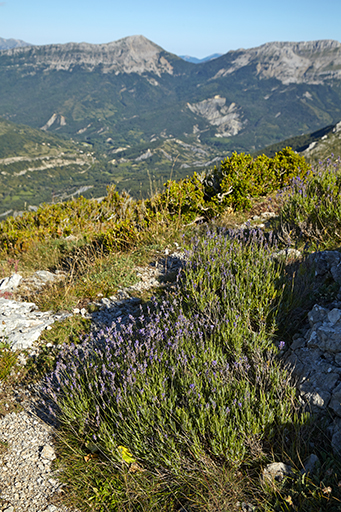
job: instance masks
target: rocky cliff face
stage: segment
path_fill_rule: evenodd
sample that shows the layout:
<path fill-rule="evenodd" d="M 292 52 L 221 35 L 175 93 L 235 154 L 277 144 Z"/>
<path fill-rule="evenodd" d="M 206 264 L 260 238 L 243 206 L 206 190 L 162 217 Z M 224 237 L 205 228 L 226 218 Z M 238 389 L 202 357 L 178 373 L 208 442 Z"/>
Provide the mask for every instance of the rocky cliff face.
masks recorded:
<path fill-rule="evenodd" d="M 12 62 L 16 65 L 21 64 L 32 71 L 32 67 L 38 69 L 64 71 L 72 71 L 77 65 L 90 71 L 101 66 L 102 73 L 134 73 L 141 74 L 150 72 L 159 76 L 163 73 L 173 74 L 173 66 L 162 48 L 142 36 L 132 36 L 106 44 L 70 43 L 59 45 L 49 45 L 24 48 L 15 48 L 7 52 L 9 57 L 13 57 Z"/>
<path fill-rule="evenodd" d="M 341 79 L 341 43 L 333 40 L 315 41 L 294 43 L 290 42 L 274 42 L 265 44 L 259 47 L 246 50 L 239 50 L 234 52 L 230 52 L 224 57 L 229 57 L 228 65 L 225 64 L 215 75 L 213 79 L 227 76 L 246 66 L 255 66 L 257 76 L 262 79 L 276 78 L 284 84 L 296 83 L 321 84 L 326 80 Z"/>
<path fill-rule="evenodd" d="M 90 71 L 100 67 L 103 73 L 127 74 L 134 73 L 140 74 L 147 73 L 153 73 L 160 77 L 162 73 L 173 74 L 173 68 L 174 60 L 182 60 L 176 56 L 166 52 L 162 48 L 141 35 L 127 37 L 107 44 L 72 43 L 60 45 L 30 46 L 22 41 L 0 39 L 0 50 L 7 50 L 9 66 L 24 66 L 32 74 L 32 69 L 57 70 L 72 71 L 77 65 Z M 214 64 L 211 70 L 213 74 L 211 81 L 234 74 L 243 67 L 253 67 L 258 78 L 263 79 L 276 78 L 284 84 L 298 83 L 315 84 L 320 84 L 328 80 L 341 80 L 341 43 L 333 40 L 322 40 L 296 43 L 290 42 L 271 42 L 255 48 L 232 51 L 220 57 L 214 59 Z M 203 62 L 200 66 L 204 66 L 210 62 Z M 192 67 L 188 62 L 188 73 Z"/>
<path fill-rule="evenodd" d="M 247 120 L 242 120 L 240 110 L 234 102 L 229 105 L 226 105 L 226 99 L 217 95 L 213 98 L 210 98 L 194 104 L 187 103 L 187 106 L 190 111 L 206 119 L 212 126 L 217 127 L 216 137 L 229 137 L 238 134 L 247 123 Z"/>

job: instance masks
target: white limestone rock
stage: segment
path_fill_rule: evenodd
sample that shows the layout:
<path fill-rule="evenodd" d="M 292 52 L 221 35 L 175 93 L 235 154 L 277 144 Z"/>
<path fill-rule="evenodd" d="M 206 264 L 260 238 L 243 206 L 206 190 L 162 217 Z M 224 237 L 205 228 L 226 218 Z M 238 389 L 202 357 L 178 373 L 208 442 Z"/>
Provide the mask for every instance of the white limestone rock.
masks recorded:
<path fill-rule="evenodd" d="M 275 462 L 266 466 L 263 471 L 262 477 L 264 483 L 268 483 L 281 482 L 286 476 L 290 476 L 293 472 L 290 466 L 281 462 Z"/>
<path fill-rule="evenodd" d="M 3 278 L 0 282 L 0 292 L 7 291 L 11 292 L 17 289 L 22 279 L 21 275 L 15 272 L 12 276 Z"/>

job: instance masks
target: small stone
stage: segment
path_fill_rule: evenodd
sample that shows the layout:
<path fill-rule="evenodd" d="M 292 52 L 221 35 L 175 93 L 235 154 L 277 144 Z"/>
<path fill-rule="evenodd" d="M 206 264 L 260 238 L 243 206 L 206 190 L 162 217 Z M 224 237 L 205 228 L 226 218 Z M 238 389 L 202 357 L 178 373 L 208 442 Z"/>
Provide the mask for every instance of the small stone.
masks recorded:
<path fill-rule="evenodd" d="M 332 278 L 333 276 L 334 281 L 340 285 L 341 283 L 341 267 L 340 263 L 337 265 L 333 265 L 330 270 L 331 270 Z"/>
<path fill-rule="evenodd" d="M 54 505 L 53 504 L 49 505 L 46 509 L 46 512 L 55 512 L 59 509 Z"/>
<path fill-rule="evenodd" d="M 44 459 L 51 460 L 51 461 L 55 459 L 56 457 L 55 453 L 54 448 L 49 445 L 45 445 L 42 450 L 40 456 L 41 454 L 41 458 Z"/>
<path fill-rule="evenodd" d="M 340 320 L 341 316 L 341 310 L 334 308 L 329 312 L 327 316 L 330 323 L 334 325 L 336 323 Z"/>
<path fill-rule="evenodd" d="M 277 217 L 276 213 L 269 211 L 261 213 L 261 217 L 267 219 Z"/>
<path fill-rule="evenodd" d="M 304 347 L 306 343 L 306 341 L 305 339 L 301 337 L 297 337 L 292 343 L 290 346 L 291 350 L 293 350 L 293 351 L 300 348 Z"/>
<path fill-rule="evenodd" d="M 323 322 L 327 317 L 329 310 L 326 309 L 316 304 L 315 304 L 313 308 L 308 314 L 308 318 L 311 328 L 315 324 L 319 322 Z"/>
<path fill-rule="evenodd" d="M 330 400 L 330 393 L 326 392 L 322 392 L 321 389 L 318 393 L 315 389 L 315 391 L 309 392 L 304 393 L 304 397 L 310 404 L 313 408 L 314 411 L 318 411 L 320 409 L 325 409 L 328 401 Z"/>
<path fill-rule="evenodd" d="M 341 384 L 340 384 L 333 390 L 332 394 L 331 401 L 330 399 L 329 407 L 334 411 L 337 416 L 341 417 Z"/>
<path fill-rule="evenodd" d="M 36 271 L 34 275 L 35 276 L 40 280 L 46 283 L 55 281 L 57 277 L 56 275 L 48 271 Z"/>
<path fill-rule="evenodd" d="M 270 483 L 275 481 L 280 482 L 284 479 L 284 477 L 292 474 L 292 468 L 288 465 L 281 462 L 275 462 L 266 466 L 263 471 L 263 481 L 266 482 L 270 482 Z"/>
<path fill-rule="evenodd" d="M 14 512 L 14 510 L 15 510 L 13 506 L 11 506 L 9 507 L 5 509 L 4 508 L 4 512 Z"/>
<path fill-rule="evenodd" d="M 241 504 L 241 508 L 242 512 L 253 512 L 257 509 L 256 508 L 255 506 L 251 504 L 246 502 L 242 502 Z"/>
<path fill-rule="evenodd" d="M 273 258 L 276 259 L 286 259 L 297 258 L 301 257 L 301 252 L 295 249 L 289 248 L 290 249 L 286 249 L 278 251 L 273 254 Z"/>

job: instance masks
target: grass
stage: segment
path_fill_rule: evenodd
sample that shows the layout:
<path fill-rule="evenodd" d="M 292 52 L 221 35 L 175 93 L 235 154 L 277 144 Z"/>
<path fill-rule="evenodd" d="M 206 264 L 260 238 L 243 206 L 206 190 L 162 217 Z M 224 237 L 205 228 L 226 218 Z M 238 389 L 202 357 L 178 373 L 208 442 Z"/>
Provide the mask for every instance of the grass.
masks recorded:
<path fill-rule="evenodd" d="M 302 259 L 279 263 L 272 254 L 290 240 L 292 246 L 314 248 L 316 232 L 322 233 L 319 243 L 329 247 L 338 242 L 332 231 L 339 205 L 339 194 L 330 194 L 330 183 L 338 183 L 338 172 L 327 163 L 320 173 L 311 173 L 304 184 L 307 196 L 301 204 L 296 184 L 279 196 L 259 198 L 253 201 L 251 210 L 237 213 L 228 208 L 208 224 L 196 225 L 187 215 L 196 196 L 191 188 L 181 193 L 187 207 L 183 217 L 181 207 L 170 217 L 167 205 L 156 199 L 152 218 L 141 202 L 138 212 L 129 198 L 121 198 L 110 191 L 111 197 L 98 206 L 84 200 L 74 201 L 62 208 L 41 210 L 40 219 L 56 213 L 58 227 L 40 242 L 9 248 L 3 252 L 2 274 L 15 269 L 27 275 L 38 269 L 63 269 L 68 273 L 65 281 L 44 289 L 30 298 L 42 309 L 69 310 L 77 306 L 85 307 L 100 295 L 114 295 L 118 288 L 136 283 L 135 266 L 148 263 L 177 241 L 187 251 L 188 263 L 180 276 L 153 299 L 146 295 L 143 314 L 121 330 L 110 329 L 89 338 L 90 322 L 75 316 L 55 325 L 42 336 L 40 353 L 31 359 L 11 386 L 20 381 L 32 382 L 50 374 L 45 393 L 53 400 L 60 427 L 56 432 L 57 463 L 61 480 L 67 484 L 63 500 L 83 511 L 153 511 L 222 512 L 243 510 L 286 511 L 340 511 L 341 489 L 341 469 L 321 426 L 301 412 L 288 371 L 281 366 L 277 348 L 283 340 L 289 343 L 315 301 L 332 291 L 327 288 L 313 291 L 314 269 L 303 253 Z M 271 221 L 277 236 L 251 228 L 248 233 L 227 229 L 270 206 L 281 214 L 278 220 Z M 293 475 L 276 484 L 264 486 L 260 478 L 263 466 L 272 461 L 282 461 L 293 466 Z M 318 454 L 320 463 L 314 474 L 302 476 L 303 461 L 312 453 Z M 32 229 L 34 217 L 12 227 L 17 238 Z M 71 214 L 80 219 L 81 229 L 71 228 L 72 238 L 67 239 L 66 220 Z M 12 354 L 4 349 L 0 359 L 9 377 L 16 362 L 5 361 Z M 314 217 L 309 209 L 315 200 L 317 193 L 321 212 Z M 120 227 L 119 232 L 109 219 L 113 212 Z M 304 232 L 302 221 L 309 216 L 309 228 Z M 125 224 L 125 216 L 135 223 L 136 231 L 131 231 L 132 223 Z M 320 221 L 323 216 L 325 230 L 321 231 Z"/>
<path fill-rule="evenodd" d="M 12 369 L 15 365 L 17 361 L 17 357 L 16 354 L 11 351 L 9 347 L 6 343 L 2 343 L 0 346 L 0 379 L 1 381 L 6 379 L 10 374 Z"/>
<path fill-rule="evenodd" d="M 135 262 L 133 256 L 124 254 L 119 254 L 104 256 L 96 253 L 90 254 L 80 250 L 72 258 L 72 267 L 68 274 L 66 279 L 46 287 L 43 294 L 36 294 L 26 296 L 27 300 L 34 300 L 41 310 L 62 310 L 71 311 L 76 307 L 83 307 L 93 300 L 98 300 L 99 295 L 107 297 L 115 294 L 119 288 L 129 286 L 137 282 L 136 272 L 134 272 Z"/>

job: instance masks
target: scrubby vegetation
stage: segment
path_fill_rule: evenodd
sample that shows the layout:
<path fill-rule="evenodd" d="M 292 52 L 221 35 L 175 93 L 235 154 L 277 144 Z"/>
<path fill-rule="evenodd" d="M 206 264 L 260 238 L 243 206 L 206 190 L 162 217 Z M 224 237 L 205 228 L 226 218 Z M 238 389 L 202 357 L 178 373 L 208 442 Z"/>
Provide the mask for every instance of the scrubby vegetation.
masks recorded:
<path fill-rule="evenodd" d="M 4 270 L 14 266 L 20 271 L 44 267 L 67 269 L 68 281 L 42 293 L 33 300 L 47 307 L 74 307 L 79 299 L 85 303 L 99 293 L 110 294 L 125 279 L 133 279 L 134 264 L 148 261 L 175 241 L 181 244 L 188 260 L 175 282 L 156 297 L 145 296 L 140 315 L 125 325 L 90 334 L 88 325 L 71 320 L 48 331 L 45 341 L 55 343 L 54 350 L 42 351 L 39 360 L 31 362 L 25 376 L 46 375 L 45 401 L 60 424 L 56 436 L 59 476 L 66 484 L 67 501 L 86 511 L 234 512 L 239 510 L 278 511 L 339 511 L 341 464 L 332 456 L 329 442 L 319 425 L 311 423 L 307 414 L 302 412 L 287 370 L 281 364 L 282 349 L 291 341 L 288 320 L 296 327 L 314 303 L 310 288 L 314 274 L 302 264 L 273 258 L 277 249 L 292 245 L 316 248 L 316 244 L 336 248 L 338 243 L 340 165 L 327 162 L 314 170 L 287 147 L 272 158 L 235 154 L 205 176 L 195 175 L 179 182 L 168 182 L 163 192 L 146 201 L 136 201 L 111 189 L 102 201 L 80 199 L 45 207 L 16 219 L 8 219 L 0 225 L 0 242 Z M 226 226 L 249 218 L 248 208 L 261 208 L 261 202 L 278 189 L 283 192 L 272 196 L 272 203 L 281 213 L 267 229 L 227 229 Z M 264 465 L 275 460 L 290 464 L 294 469 L 293 476 L 267 486 L 260 478 Z M 321 464 L 314 475 L 301 475 L 302 462 L 312 453 L 310 441 L 313 436 Z"/>
<path fill-rule="evenodd" d="M 297 155 L 289 148 L 285 148 L 271 159 L 263 155 L 254 159 L 250 155 L 236 154 L 222 162 L 220 167 L 202 175 L 196 174 L 178 182 L 168 181 L 165 186 L 165 190 L 146 201 L 136 201 L 125 193 L 120 195 L 113 186 L 109 189 L 106 197 L 101 201 L 87 200 L 82 197 L 63 203 L 44 205 L 35 212 L 25 212 L 22 217 L 10 218 L 0 224 L 0 250 L 11 253 L 19 253 L 27 251 L 32 244 L 52 239 L 59 239 L 74 235 L 81 235 L 84 241 L 99 245 L 111 250 L 125 249 L 139 243 L 147 230 L 156 223 L 190 222 L 201 216 L 203 220 L 208 220 L 222 213 L 228 207 L 238 211 L 250 207 L 252 199 L 263 197 L 274 191 L 287 185 L 295 175 L 302 179 L 310 168 L 303 158 Z"/>

